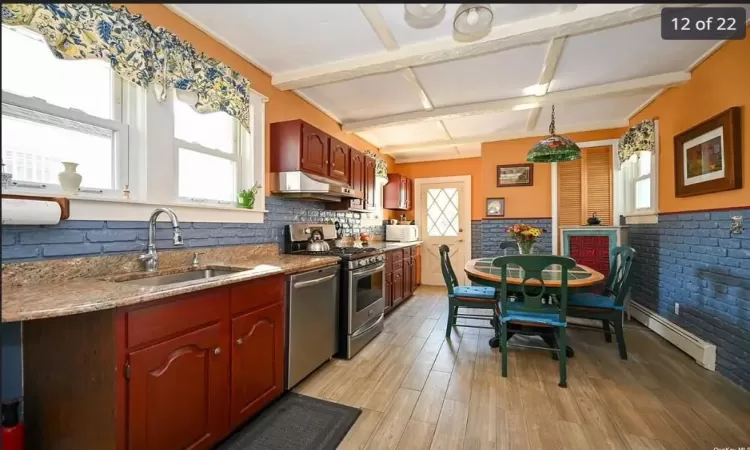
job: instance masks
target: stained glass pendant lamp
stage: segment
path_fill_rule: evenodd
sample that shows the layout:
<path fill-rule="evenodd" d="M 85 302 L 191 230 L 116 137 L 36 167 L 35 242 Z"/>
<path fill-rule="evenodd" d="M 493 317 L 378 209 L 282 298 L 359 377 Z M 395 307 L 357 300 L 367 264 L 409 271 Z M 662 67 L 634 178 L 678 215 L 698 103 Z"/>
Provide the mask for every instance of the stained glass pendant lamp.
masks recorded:
<path fill-rule="evenodd" d="M 550 136 L 536 144 L 528 153 L 526 160 L 530 162 L 541 163 L 547 163 L 573 161 L 581 158 L 581 152 L 579 147 L 569 138 L 555 134 L 555 108 L 553 104 L 552 109 L 551 121 L 549 129 Z"/>

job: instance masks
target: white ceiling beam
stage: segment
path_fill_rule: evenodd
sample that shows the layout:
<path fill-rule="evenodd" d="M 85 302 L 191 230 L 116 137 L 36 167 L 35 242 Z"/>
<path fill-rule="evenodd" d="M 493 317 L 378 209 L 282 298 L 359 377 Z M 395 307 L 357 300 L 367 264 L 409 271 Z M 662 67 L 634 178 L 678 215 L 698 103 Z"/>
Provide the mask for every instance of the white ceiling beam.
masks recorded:
<path fill-rule="evenodd" d="M 452 37 L 406 46 L 390 52 L 386 51 L 338 61 L 307 68 L 275 74 L 272 78 L 272 84 L 277 88 L 283 90 L 300 89 L 380 73 L 390 72 L 406 68 L 478 56 L 521 46 L 542 43 L 557 37 L 576 35 L 618 26 L 655 17 L 659 15 L 664 6 L 685 6 L 690 4 L 587 4 L 579 6 L 573 11 L 532 18 L 494 27 L 488 36 L 478 41 L 468 43 L 455 41 Z"/>
<path fill-rule="evenodd" d="M 347 132 L 359 132 L 371 129 L 420 122 L 428 120 L 439 120 L 506 111 L 518 111 L 536 108 L 551 104 L 569 103 L 594 98 L 622 96 L 682 84 L 690 80 L 690 74 L 685 72 L 673 72 L 623 81 L 554 92 L 539 96 L 532 95 L 498 100 L 436 108 L 431 111 L 417 111 L 346 123 L 342 124 L 342 129 Z"/>
<path fill-rule="evenodd" d="M 413 144 L 390 146 L 385 146 L 380 148 L 381 153 L 393 156 L 398 155 L 410 154 L 433 151 L 437 149 L 454 146 L 523 138 L 539 136 L 541 134 L 537 131 L 513 131 L 480 136 L 476 136 L 446 140 L 432 141 Z M 588 123 L 566 126 L 557 126 L 556 132 L 560 134 L 625 127 L 628 127 L 628 121 L 624 119 L 620 120 Z"/>
<path fill-rule="evenodd" d="M 548 46 L 544 62 L 537 86 L 537 95 L 546 95 L 549 90 L 549 86 L 553 79 L 564 47 L 565 37 L 561 37 L 551 40 Z M 531 130 L 535 129 L 541 111 L 541 107 L 530 110 L 526 129 Z"/>
<path fill-rule="evenodd" d="M 394 162 L 397 164 L 403 164 L 421 162 L 437 161 L 476 158 L 481 157 L 481 149 L 476 151 L 456 153 L 450 152 L 452 153 L 426 154 L 418 154 L 411 156 L 407 156 L 405 155 L 394 157 Z"/>

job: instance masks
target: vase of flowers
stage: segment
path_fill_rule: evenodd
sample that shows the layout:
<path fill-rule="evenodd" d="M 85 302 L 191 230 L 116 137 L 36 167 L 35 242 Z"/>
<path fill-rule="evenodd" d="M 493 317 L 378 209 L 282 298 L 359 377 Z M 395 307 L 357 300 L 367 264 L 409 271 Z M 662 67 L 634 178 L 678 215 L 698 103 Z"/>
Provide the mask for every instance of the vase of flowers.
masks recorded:
<path fill-rule="evenodd" d="M 248 209 L 254 209 L 255 196 L 260 188 L 260 184 L 256 182 L 251 189 L 246 189 L 241 191 L 238 195 L 238 207 Z"/>
<path fill-rule="evenodd" d="M 516 224 L 507 228 L 506 231 L 517 243 L 520 255 L 529 255 L 534 253 L 535 246 L 539 239 L 546 231 L 546 230 L 535 227 L 525 224 Z"/>

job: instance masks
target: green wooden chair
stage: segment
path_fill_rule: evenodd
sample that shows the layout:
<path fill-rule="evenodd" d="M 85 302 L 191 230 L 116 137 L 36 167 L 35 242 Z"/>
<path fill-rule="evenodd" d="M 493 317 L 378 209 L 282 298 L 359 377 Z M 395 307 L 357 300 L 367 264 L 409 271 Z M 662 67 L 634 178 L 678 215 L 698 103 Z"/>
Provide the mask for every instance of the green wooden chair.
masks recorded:
<path fill-rule="evenodd" d="M 440 245 L 439 250 L 441 261 L 441 268 L 445 283 L 448 290 L 449 312 L 446 328 L 446 338 L 450 340 L 451 330 L 452 326 L 460 326 L 470 328 L 480 328 L 497 330 L 494 326 L 462 325 L 457 324 L 457 318 L 464 318 L 484 320 L 488 319 L 487 315 L 467 314 L 459 314 L 459 307 L 491 310 L 494 315 L 496 308 L 496 289 L 492 287 L 478 286 L 460 286 L 451 264 L 449 254 L 450 250 L 447 245 Z"/>
<path fill-rule="evenodd" d="M 500 307 L 499 315 L 500 323 L 499 333 L 502 356 L 502 376 L 507 378 L 508 323 L 514 323 L 529 327 L 557 327 L 557 348 L 552 350 L 557 353 L 560 365 L 560 387 L 567 387 L 566 358 L 566 315 L 568 296 L 568 270 L 576 266 L 575 261 L 569 257 L 549 255 L 514 255 L 496 257 L 491 265 L 501 268 L 501 286 L 499 291 Z M 561 280 L 557 302 L 542 301 L 548 298 L 543 278 L 543 270 L 552 265 L 559 265 Z M 508 298 L 508 290 L 507 277 L 509 264 L 518 265 L 522 270 L 523 279 L 521 290 L 522 301 L 510 302 Z M 549 351 L 549 347 L 542 347 L 514 344 L 513 347 L 530 348 Z"/>
<path fill-rule="evenodd" d="M 631 267 L 636 251 L 629 247 L 617 247 L 612 250 L 610 271 L 602 294 L 589 293 L 575 294 L 570 297 L 568 304 L 568 316 L 573 317 L 597 320 L 601 320 L 606 342 L 611 342 L 610 322 L 614 327 L 621 359 L 627 360 L 627 353 L 623 330 L 623 318 L 625 307 L 625 303 L 630 287 Z"/>

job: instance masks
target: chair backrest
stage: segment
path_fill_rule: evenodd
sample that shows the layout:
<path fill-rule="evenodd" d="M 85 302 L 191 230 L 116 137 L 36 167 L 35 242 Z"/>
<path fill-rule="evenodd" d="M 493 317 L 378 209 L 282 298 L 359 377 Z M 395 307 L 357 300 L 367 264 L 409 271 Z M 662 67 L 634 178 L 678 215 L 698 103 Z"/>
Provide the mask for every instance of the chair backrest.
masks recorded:
<path fill-rule="evenodd" d="M 507 255 L 509 249 L 513 249 L 517 250 L 518 246 L 518 244 L 514 241 L 504 241 L 499 246 L 500 250 L 503 250 L 503 255 Z"/>
<path fill-rule="evenodd" d="M 531 313 L 558 313 L 559 321 L 565 322 L 566 316 L 568 293 L 568 270 L 573 268 L 577 265 L 572 258 L 553 255 L 511 255 L 509 256 L 499 256 L 492 261 L 492 266 L 501 268 L 501 286 L 500 291 L 501 311 L 504 316 L 508 311 L 513 310 Z M 543 273 L 548 267 L 552 270 L 559 270 L 561 283 L 557 304 L 541 304 L 546 290 Z M 507 281 L 509 270 L 509 265 L 515 265 L 520 267 L 519 275 L 523 277 L 521 287 L 523 302 L 508 302 L 508 285 Z M 536 295 L 529 291 L 537 291 Z M 549 267 L 557 264 L 558 267 Z"/>
<path fill-rule="evenodd" d="M 627 247 L 617 247 L 612 250 L 611 256 L 612 260 L 610 270 L 605 286 L 604 291 L 605 295 L 611 295 L 615 297 L 615 304 L 618 306 L 623 306 L 630 287 L 630 272 L 633 260 L 636 252 L 633 248 Z"/>
<path fill-rule="evenodd" d="M 453 295 L 453 288 L 458 286 L 458 281 L 450 261 L 450 248 L 444 244 L 439 246 L 439 250 L 441 262 L 441 269 L 446 286 L 448 290 L 448 295 Z"/>

